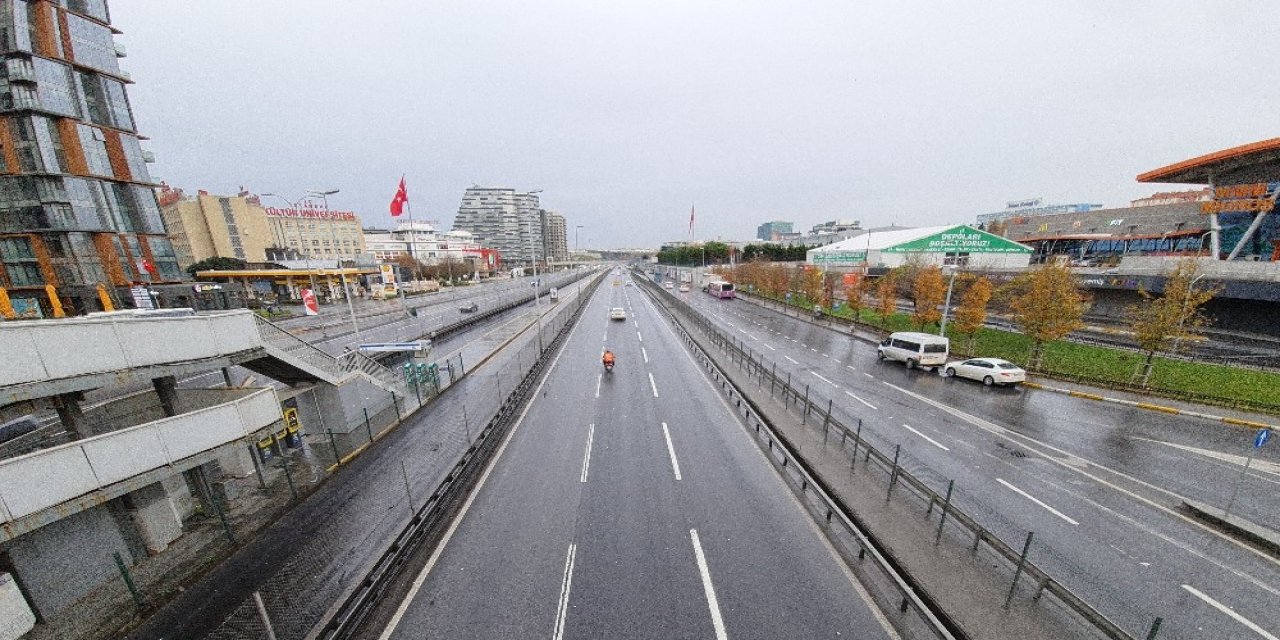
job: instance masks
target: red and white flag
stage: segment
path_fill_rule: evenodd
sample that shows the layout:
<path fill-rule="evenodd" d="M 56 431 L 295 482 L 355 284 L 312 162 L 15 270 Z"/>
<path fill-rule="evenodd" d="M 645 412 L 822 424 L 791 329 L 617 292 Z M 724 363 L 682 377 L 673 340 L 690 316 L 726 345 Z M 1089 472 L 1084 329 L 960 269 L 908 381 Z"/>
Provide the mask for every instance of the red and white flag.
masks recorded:
<path fill-rule="evenodd" d="M 691 205 L 691 210 L 689 222 L 689 230 L 692 235 L 694 225 L 695 217 L 695 212 L 694 205 Z"/>
<path fill-rule="evenodd" d="M 390 204 L 390 212 L 393 217 L 397 217 L 402 215 L 404 205 L 408 203 L 407 189 L 404 176 L 402 175 L 398 188 Z"/>

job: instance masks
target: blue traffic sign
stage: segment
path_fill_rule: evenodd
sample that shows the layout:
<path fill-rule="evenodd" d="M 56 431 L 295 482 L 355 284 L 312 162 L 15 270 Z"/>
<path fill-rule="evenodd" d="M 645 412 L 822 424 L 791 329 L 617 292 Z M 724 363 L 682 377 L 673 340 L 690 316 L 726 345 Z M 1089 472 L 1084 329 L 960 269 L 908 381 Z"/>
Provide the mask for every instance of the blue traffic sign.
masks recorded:
<path fill-rule="evenodd" d="M 1261 448 L 1271 437 L 1271 430 L 1267 428 L 1257 430 L 1253 443 L 1253 448 Z"/>

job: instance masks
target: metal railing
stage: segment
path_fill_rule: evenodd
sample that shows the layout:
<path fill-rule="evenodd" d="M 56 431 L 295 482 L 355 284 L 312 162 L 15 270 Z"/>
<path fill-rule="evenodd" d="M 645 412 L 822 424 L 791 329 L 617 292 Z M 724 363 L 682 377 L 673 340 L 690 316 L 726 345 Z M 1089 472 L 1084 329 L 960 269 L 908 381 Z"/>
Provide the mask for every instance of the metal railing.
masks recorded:
<path fill-rule="evenodd" d="M 1033 599 L 1038 600 L 1045 594 L 1053 596 L 1082 621 L 1109 640 L 1135 640 L 1133 636 L 1033 562 L 1027 559 L 1032 537 L 1029 532 L 1024 548 L 1019 551 L 957 506 L 953 494 L 954 483 L 949 483 L 945 491 L 936 490 L 900 464 L 900 446 L 890 453 L 872 444 L 863 434 L 861 418 L 856 418 L 856 425 L 846 424 L 834 415 L 834 402 L 811 390 L 807 385 L 801 388 L 769 366 L 764 354 L 754 353 L 735 337 L 718 329 L 710 319 L 686 303 L 653 286 L 645 280 L 661 308 L 665 309 L 692 349 L 702 356 L 704 363 L 738 401 L 745 415 L 765 442 L 770 459 L 782 470 L 793 466 L 795 478 L 782 474 L 799 486 L 801 494 L 813 490 L 826 505 L 825 519 L 829 524 L 837 514 L 842 524 L 851 531 L 856 528 L 839 504 L 830 498 L 821 480 L 813 478 L 803 455 L 792 452 L 775 432 L 754 401 L 729 380 L 711 351 L 719 350 L 761 388 L 768 385 L 770 398 L 779 392 L 789 412 L 795 405 L 806 424 L 811 416 L 815 426 L 820 418 L 824 436 L 837 433 L 842 447 L 852 448 L 851 466 L 861 457 L 863 464 L 879 466 L 889 477 L 888 495 L 892 496 L 895 487 L 900 485 L 927 503 L 927 516 L 940 509 L 937 538 L 940 542 L 947 521 L 973 538 L 972 550 L 975 554 L 983 544 L 1014 571 L 1014 582 L 1009 591 L 1011 599 L 1021 574 L 1027 575 L 1035 586 Z M 919 601 L 913 581 L 873 553 L 877 567 L 894 581 L 901 599 L 900 608 L 915 610 L 930 620 L 941 620 L 944 616 Z M 873 534 L 856 531 L 858 557 L 877 548 Z M 1144 638 L 1154 640 L 1163 619 L 1156 617 Z M 695 338 L 694 332 L 702 333 L 703 339 Z"/>

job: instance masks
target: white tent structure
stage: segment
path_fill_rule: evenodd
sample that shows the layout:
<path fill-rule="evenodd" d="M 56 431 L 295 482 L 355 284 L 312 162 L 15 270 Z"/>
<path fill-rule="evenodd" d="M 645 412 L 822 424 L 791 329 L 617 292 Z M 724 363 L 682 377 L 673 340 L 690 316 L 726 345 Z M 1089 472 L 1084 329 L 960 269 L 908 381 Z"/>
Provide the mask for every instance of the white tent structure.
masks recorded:
<path fill-rule="evenodd" d="M 950 265 L 1000 269 L 1026 268 L 1029 264 L 1033 248 L 966 225 L 955 225 L 871 232 L 807 251 L 807 263 L 824 268 L 898 267 L 911 260 L 925 264 Z"/>

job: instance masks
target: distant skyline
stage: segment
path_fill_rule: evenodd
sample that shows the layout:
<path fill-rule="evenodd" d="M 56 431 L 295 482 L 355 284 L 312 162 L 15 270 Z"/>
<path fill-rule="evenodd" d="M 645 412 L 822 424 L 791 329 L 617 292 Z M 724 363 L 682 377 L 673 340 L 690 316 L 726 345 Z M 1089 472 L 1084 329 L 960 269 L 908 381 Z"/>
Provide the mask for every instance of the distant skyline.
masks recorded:
<path fill-rule="evenodd" d="M 761 222 L 790 219 L 800 231 L 826 220 L 850 217 L 868 226 L 964 224 L 1013 200 L 1042 196 L 1046 203 L 1099 202 L 1111 207 L 1180 185 L 1139 185 L 1135 174 L 1205 153 L 1280 135 L 1280 84 L 1264 81 L 1267 61 L 1280 59 L 1280 42 L 1245 29 L 1275 11 L 1265 0 L 1038 3 L 818 2 L 613 2 L 481 0 L 464 3 L 382 2 L 356 8 L 347 3 L 262 2 L 168 3 L 113 0 L 112 19 L 129 54 L 120 62 L 136 82 L 129 95 L 145 146 L 158 156 L 151 172 L 175 187 L 233 194 L 239 187 L 300 198 L 308 188 L 340 189 L 329 205 L 358 213 L 371 227 L 393 224 L 386 209 L 404 173 L 415 219 L 435 219 L 448 229 L 466 188 L 474 184 L 541 191 L 543 207 L 565 214 L 570 231 L 581 223 L 581 245 L 596 248 L 648 246 L 688 238 L 689 207 L 696 203 L 698 239 L 750 239 Z"/>

